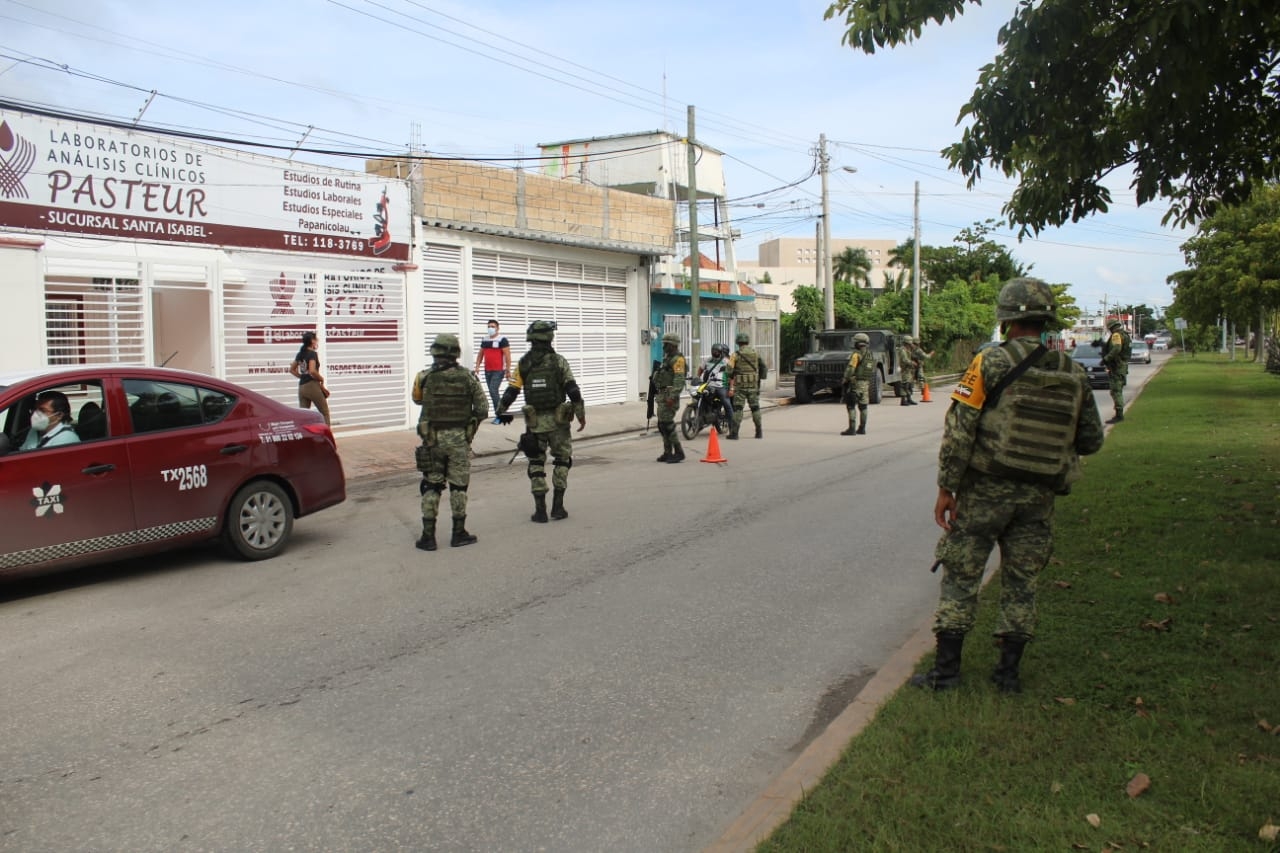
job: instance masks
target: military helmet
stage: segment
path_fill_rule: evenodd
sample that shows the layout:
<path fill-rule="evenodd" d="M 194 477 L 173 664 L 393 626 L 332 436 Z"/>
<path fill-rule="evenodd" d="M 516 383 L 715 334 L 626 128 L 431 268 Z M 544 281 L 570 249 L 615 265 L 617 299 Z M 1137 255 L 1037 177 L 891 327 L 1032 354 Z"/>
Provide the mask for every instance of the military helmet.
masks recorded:
<path fill-rule="evenodd" d="M 679 346 L 681 342 L 680 336 L 674 333 L 667 333 L 662 336 L 661 341 L 663 345 L 671 344 Z"/>
<path fill-rule="evenodd" d="M 854 334 L 853 339 L 854 346 L 868 346 L 870 342 L 869 336 L 866 333 L 861 332 Z"/>
<path fill-rule="evenodd" d="M 743 332 L 738 332 L 735 338 L 736 344 L 740 345 L 749 344 L 749 337 L 747 333 Z"/>
<path fill-rule="evenodd" d="M 456 335 L 449 333 L 442 333 L 437 335 L 431 346 L 430 351 L 433 356 L 448 356 L 456 358 L 460 356 L 461 352 L 461 348 L 459 340 Z"/>
<path fill-rule="evenodd" d="M 908 334 L 902 336 L 902 342 L 906 344 L 914 344 L 915 340 L 914 336 Z"/>
<path fill-rule="evenodd" d="M 1007 282 L 1002 288 L 997 299 L 996 320 L 1001 321 L 1026 320 L 1039 320 L 1050 321 L 1056 319 L 1056 307 L 1052 290 L 1044 281 L 1032 278 L 1016 278 Z"/>
<path fill-rule="evenodd" d="M 728 354 L 729 348 L 726 344 L 717 342 L 712 345 L 712 356 L 717 357 Z"/>
<path fill-rule="evenodd" d="M 1108 324 L 1107 328 L 1112 332 L 1119 331 L 1123 329 L 1123 323 L 1118 319 L 1112 319 Z"/>
<path fill-rule="evenodd" d="M 537 320 L 531 323 L 527 330 L 527 340 L 533 342 L 542 342 L 549 343 L 553 341 L 557 325 L 554 321 Z"/>

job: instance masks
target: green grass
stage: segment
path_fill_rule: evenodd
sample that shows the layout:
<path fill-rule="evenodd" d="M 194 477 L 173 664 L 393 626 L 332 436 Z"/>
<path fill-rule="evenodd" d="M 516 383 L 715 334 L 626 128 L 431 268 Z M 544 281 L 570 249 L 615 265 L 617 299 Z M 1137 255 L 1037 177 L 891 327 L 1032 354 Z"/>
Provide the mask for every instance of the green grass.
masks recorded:
<path fill-rule="evenodd" d="M 1264 823 L 1280 824 L 1280 378 L 1253 365 L 1201 357 L 1173 360 L 1151 381 L 1098 454 L 1088 459 L 1084 479 L 1057 506 L 1054 556 L 1039 581 L 1040 633 L 1023 658 L 1023 694 L 1002 697 L 987 680 L 997 654 L 990 641 L 999 580 L 984 590 L 979 624 L 966 643 L 961 689 L 939 695 L 904 686 L 760 851 L 1277 851 L 1280 846 L 1258 839 Z M 1139 772 L 1151 777 L 1150 789 L 1134 799 L 1125 786 Z"/>

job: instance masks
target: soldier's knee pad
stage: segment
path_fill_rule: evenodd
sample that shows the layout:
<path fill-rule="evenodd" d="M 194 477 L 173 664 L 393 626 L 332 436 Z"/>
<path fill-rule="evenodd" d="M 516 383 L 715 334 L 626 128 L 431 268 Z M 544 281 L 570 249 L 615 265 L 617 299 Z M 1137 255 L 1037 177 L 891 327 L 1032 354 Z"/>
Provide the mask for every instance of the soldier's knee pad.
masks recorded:
<path fill-rule="evenodd" d="M 573 461 L 572 457 L 553 457 L 553 467 L 562 467 L 569 470 L 572 467 Z"/>
<path fill-rule="evenodd" d="M 450 491 L 455 492 L 466 492 L 469 486 L 465 485 L 461 485 L 450 483 L 449 486 Z"/>

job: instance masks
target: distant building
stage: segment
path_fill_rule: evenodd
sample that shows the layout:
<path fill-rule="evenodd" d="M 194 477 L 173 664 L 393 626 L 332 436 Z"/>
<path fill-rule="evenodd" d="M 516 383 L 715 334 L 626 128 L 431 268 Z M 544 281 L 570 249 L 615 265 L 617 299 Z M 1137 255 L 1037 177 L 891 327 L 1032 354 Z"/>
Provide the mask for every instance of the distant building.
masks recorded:
<path fill-rule="evenodd" d="M 778 296 L 781 311 L 794 311 L 792 295 L 795 288 L 802 285 L 813 287 L 818 279 L 818 267 L 821 261 L 815 238 L 778 238 L 759 244 L 757 261 L 738 260 L 738 269 L 744 280 L 757 290 Z M 832 256 L 838 256 L 848 248 L 864 250 L 871 264 L 869 274 L 870 288 L 877 291 L 886 289 L 888 281 L 893 281 L 901 274 L 910 282 L 911 269 L 892 265 L 890 261 L 891 254 L 899 243 L 892 240 L 872 240 L 841 238 L 832 238 Z M 769 282 L 762 281 L 767 275 Z"/>

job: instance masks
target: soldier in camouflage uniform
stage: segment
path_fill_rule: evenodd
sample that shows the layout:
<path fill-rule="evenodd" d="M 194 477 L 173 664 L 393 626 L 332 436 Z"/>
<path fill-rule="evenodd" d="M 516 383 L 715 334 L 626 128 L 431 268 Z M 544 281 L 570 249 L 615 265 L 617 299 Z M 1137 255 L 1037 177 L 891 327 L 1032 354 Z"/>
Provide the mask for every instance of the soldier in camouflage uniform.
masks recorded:
<path fill-rule="evenodd" d="M 739 331 L 735 339 L 738 349 L 730 358 L 727 371 L 729 378 L 729 395 L 733 402 L 734 411 L 729 439 L 738 440 L 739 430 L 746 406 L 750 404 L 756 439 L 762 438 L 762 419 L 759 401 L 759 393 L 761 370 L 761 361 L 759 355 L 749 344 L 749 335 Z"/>
<path fill-rule="evenodd" d="M 848 436 L 866 434 L 866 428 L 870 383 L 875 366 L 875 362 L 869 351 L 870 338 L 867 334 L 859 332 L 853 336 L 854 350 L 844 373 L 842 387 L 848 418 L 848 428 L 839 434 Z M 855 409 L 860 417 L 860 423 L 855 427 Z"/>
<path fill-rule="evenodd" d="M 437 549 L 435 532 L 438 506 L 447 481 L 450 491 L 450 505 L 453 523 L 451 546 L 458 547 L 475 543 L 478 538 L 465 530 L 470 469 L 471 443 L 479 423 L 487 417 L 489 410 L 484 391 L 475 376 L 457 363 L 461 350 L 458 338 L 451 334 L 439 334 L 431 346 L 433 366 L 418 373 L 410 390 L 413 401 L 421 406 L 418 433 L 422 441 L 416 451 L 417 465 L 424 475 L 420 486 L 423 532 L 415 547 L 432 552 Z"/>
<path fill-rule="evenodd" d="M 902 338 L 905 345 L 907 362 L 905 364 L 909 369 L 912 391 L 916 388 L 923 390 L 926 380 L 923 367 L 926 360 L 935 353 L 925 351 L 913 335 L 907 335 Z"/>
<path fill-rule="evenodd" d="M 1006 283 L 998 296 L 997 317 L 1007 337 L 1003 345 L 978 352 L 951 396 L 940 452 L 935 522 L 945 530 L 934 555 L 944 572 L 934 626 L 938 651 L 933 669 L 912 679 L 914 685 L 942 691 L 959 685 L 963 639 L 974 623 L 983 572 L 994 545 L 1000 545 L 1000 613 L 995 633 L 1001 656 L 991 678 L 1002 692 L 1020 691 L 1019 666 L 1025 645 L 1036 634 L 1035 583 L 1051 553 L 1054 494 L 1065 494 L 1078 472 L 1078 456 L 1097 452 L 1103 443 L 1103 427 L 1083 369 L 1062 352 L 1046 350 L 1039 340 L 1048 323 L 1056 319 L 1053 291 L 1038 279 L 1019 278 Z"/>
<path fill-rule="evenodd" d="M 1114 406 L 1114 416 L 1105 423 L 1117 423 L 1124 420 L 1124 388 L 1127 383 L 1127 375 L 1129 367 L 1129 359 L 1132 352 L 1131 339 L 1120 320 L 1114 318 L 1108 325 L 1110 335 L 1102 349 L 1102 361 L 1108 370 L 1110 392 Z"/>
<path fill-rule="evenodd" d="M 522 391 L 526 402 L 523 408 L 526 430 L 520 440 L 520 446 L 529 461 L 527 471 L 535 504 L 531 520 L 538 523 L 547 523 L 545 461 L 549 449 L 553 462 L 553 505 L 549 517 L 559 520 L 569 517 L 563 503 L 569 472 L 572 465 L 572 440 L 569 425 L 575 416 L 579 424 L 578 431 L 583 431 L 586 423 L 584 401 L 569 364 L 552 346 L 556 324 L 549 321 L 535 321 L 528 326 L 527 337 L 532 349 L 520 359 L 500 402 L 497 414 L 503 417 Z"/>
<path fill-rule="evenodd" d="M 680 337 L 672 332 L 662 336 L 663 358 L 653 375 L 654 386 L 657 391 L 656 410 L 659 431 L 663 438 L 663 452 L 656 462 L 679 463 L 685 459 L 676 422 L 676 417 L 685 383 L 687 369 L 685 358 L 679 351 Z"/>
<path fill-rule="evenodd" d="M 909 335 L 896 336 L 896 355 L 900 378 L 900 381 L 896 384 L 901 406 L 918 405 L 913 398 L 915 368 L 910 344 L 914 339 Z"/>

